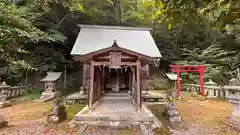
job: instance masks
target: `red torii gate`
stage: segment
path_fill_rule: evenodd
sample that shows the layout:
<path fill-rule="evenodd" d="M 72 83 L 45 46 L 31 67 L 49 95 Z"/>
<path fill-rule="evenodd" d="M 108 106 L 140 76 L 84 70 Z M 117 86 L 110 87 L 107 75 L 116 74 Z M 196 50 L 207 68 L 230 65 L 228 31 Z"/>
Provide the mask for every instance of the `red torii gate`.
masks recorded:
<path fill-rule="evenodd" d="M 177 74 L 177 95 L 179 98 L 180 94 L 180 72 L 199 72 L 200 74 L 200 81 L 201 93 L 203 97 L 204 95 L 204 81 L 202 75 L 204 71 L 205 73 L 205 71 L 208 66 L 204 65 L 189 65 L 185 66 L 177 65 L 170 65 L 171 69 L 172 67 L 171 71 L 174 72 L 178 73 Z"/>

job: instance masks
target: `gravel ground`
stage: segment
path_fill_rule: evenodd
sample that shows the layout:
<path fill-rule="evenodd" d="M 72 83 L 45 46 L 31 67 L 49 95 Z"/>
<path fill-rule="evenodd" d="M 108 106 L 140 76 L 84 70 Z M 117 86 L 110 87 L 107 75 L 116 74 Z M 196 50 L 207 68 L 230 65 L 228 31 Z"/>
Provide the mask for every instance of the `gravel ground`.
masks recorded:
<path fill-rule="evenodd" d="M 26 121 L 21 124 L 11 125 L 6 128 L 2 129 L 0 129 L 0 135 L 79 135 L 77 134 L 79 131 L 80 127 L 76 128 L 71 132 L 71 128 L 65 124 L 62 124 L 62 126 L 50 125 L 46 125 L 43 121 L 39 120 L 40 121 L 30 121 L 26 122 Z M 85 131 L 80 135 L 143 135 L 139 128 L 125 129 L 121 129 L 106 127 L 89 127 L 85 129 Z M 198 124 L 193 124 L 185 126 L 188 129 L 184 129 L 172 130 L 172 135 L 220 135 L 222 134 L 219 130 L 215 129 L 211 129 L 202 125 Z M 227 135 L 228 131 L 226 131 L 226 135 Z"/>
<path fill-rule="evenodd" d="M 140 132 L 140 128 L 132 129 L 119 129 L 115 128 L 103 127 L 89 127 L 81 134 L 84 135 L 143 135 L 141 131 Z"/>
<path fill-rule="evenodd" d="M 66 123 L 65 123 L 60 126 L 59 125 L 47 124 L 41 119 L 42 120 L 37 120 L 33 121 L 33 120 L 28 121 L 24 121 L 16 123 L 13 124 L 15 125 L 10 125 L 6 128 L 2 129 L 0 129 L 0 135 L 78 135 L 80 127 L 76 127 L 73 131 L 69 126 L 66 126 Z M 80 135 L 142 135 L 140 128 L 125 129 L 121 129 L 106 127 L 89 127 L 85 129 L 85 131 Z"/>
<path fill-rule="evenodd" d="M 58 127 L 53 125 L 47 125 L 41 120 L 37 121 L 30 121 L 26 122 L 26 121 L 21 124 L 19 123 L 15 125 L 10 125 L 6 128 L 0 129 L 0 135 L 70 135 L 74 135 L 75 132 L 72 133 L 74 134 L 71 134 L 71 128 L 67 126 L 63 127 L 65 126 Z"/>
<path fill-rule="evenodd" d="M 203 126 L 204 125 L 196 124 L 190 124 L 192 125 L 187 125 L 186 127 L 187 129 L 180 130 L 182 129 L 177 130 L 173 130 L 173 135 L 219 135 L 221 134 L 219 130 L 215 129 L 211 129 Z"/>

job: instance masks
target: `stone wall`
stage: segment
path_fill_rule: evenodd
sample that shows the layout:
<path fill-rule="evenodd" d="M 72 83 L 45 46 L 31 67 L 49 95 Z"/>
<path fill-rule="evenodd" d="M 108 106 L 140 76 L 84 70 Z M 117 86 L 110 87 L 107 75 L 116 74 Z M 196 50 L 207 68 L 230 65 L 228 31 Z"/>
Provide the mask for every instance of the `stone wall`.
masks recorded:
<path fill-rule="evenodd" d="M 228 96 L 240 95 L 240 86 L 234 85 L 230 85 L 222 86 L 214 85 L 208 86 L 210 85 L 204 85 L 205 92 L 205 96 L 207 96 L 209 98 L 214 98 L 227 99 Z M 196 84 L 183 84 L 183 87 L 188 91 L 195 91 L 200 93 L 200 85 Z"/>
<path fill-rule="evenodd" d="M 0 95 L 5 95 L 6 97 L 6 99 L 8 99 L 20 96 L 20 95 L 24 94 L 24 91 L 25 93 L 28 87 L 29 89 L 29 86 L 16 86 L 12 87 L 8 85 L 0 85 Z"/>

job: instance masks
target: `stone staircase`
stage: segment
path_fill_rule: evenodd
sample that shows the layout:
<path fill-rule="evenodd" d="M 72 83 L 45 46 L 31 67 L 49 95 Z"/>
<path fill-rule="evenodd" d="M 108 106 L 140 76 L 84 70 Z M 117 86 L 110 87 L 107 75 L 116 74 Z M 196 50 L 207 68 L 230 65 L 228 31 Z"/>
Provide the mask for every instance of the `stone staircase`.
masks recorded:
<path fill-rule="evenodd" d="M 131 96 L 127 93 L 106 93 L 104 97 L 101 99 L 104 101 L 120 101 L 118 100 L 124 101 L 128 101 L 126 102 L 131 101 Z"/>

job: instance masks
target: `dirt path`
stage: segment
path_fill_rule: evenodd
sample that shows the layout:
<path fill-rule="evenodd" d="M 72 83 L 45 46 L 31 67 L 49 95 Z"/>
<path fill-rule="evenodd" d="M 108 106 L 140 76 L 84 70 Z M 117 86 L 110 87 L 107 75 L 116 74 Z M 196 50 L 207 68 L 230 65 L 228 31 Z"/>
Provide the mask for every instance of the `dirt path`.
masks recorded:
<path fill-rule="evenodd" d="M 80 127 L 72 128 L 68 125 L 69 120 L 59 124 L 48 124 L 47 125 L 45 116 L 48 113 L 52 106 L 51 102 L 44 103 L 36 101 L 32 101 L 28 102 L 21 103 L 14 105 L 1 109 L 1 112 L 9 123 L 9 127 L 2 129 L 0 129 L 0 135 L 77 135 L 79 129 L 81 129 Z M 88 128 L 84 134 L 85 135 L 118 135 L 139 135 L 138 132 L 134 132 L 131 130 L 127 130 L 121 129 L 123 130 L 108 128 Z"/>
<path fill-rule="evenodd" d="M 204 127 L 215 130 L 216 134 L 229 135 L 240 135 L 237 131 L 233 130 L 232 130 L 227 126 L 224 123 L 228 116 L 230 116 L 232 111 L 232 106 L 229 102 L 225 101 L 220 101 L 203 99 L 196 97 L 195 98 L 191 97 L 187 94 L 184 95 L 182 100 L 176 100 L 176 104 L 181 116 L 183 121 L 187 124 L 188 124 L 190 129 L 194 129 L 199 131 L 203 131 Z"/>
<path fill-rule="evenodd" d="M 76 134 L 76 131 L 74 131 L 68 126 L 66 122 L 56 125 L 47 124 L 45 121 L 46 120 L 45 116 L 50 110 L 52 106 L 52 102 L 47 102 L 45 103 L 37 101 L 28 101 L 30 102 L 26 102 L 17 104 L 4 108 L 0 110 L 0 113 L 4 115 L 5 119 L 9 122 L 9 126 L 7 128 L 1 129 L 0 130 L 0 135 L 68 135 L 72 135 Z"/>
<path fill-rule="evenodd" d="M 52 106 L 52 104 L 48 102 L 47 103 L 43 103 L 38 101 L 30 101 L 26 102 L 17 104 L 4 108 L 0 110 L 0 113 L 4 115 L 5 119 L 11 124 L 18 123 L 21 121 L 26 121 L 38 119 L 44 117 L 50 110 Z"/>

